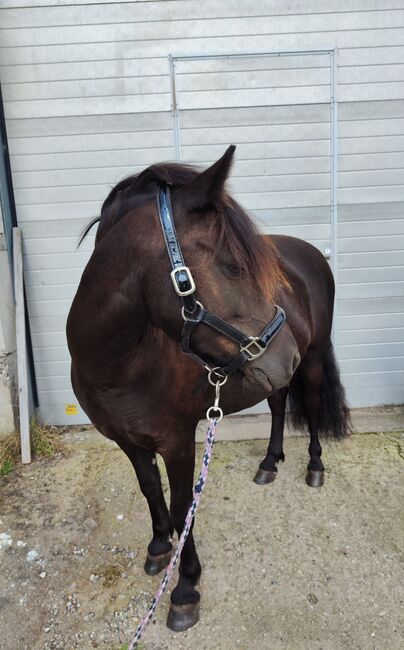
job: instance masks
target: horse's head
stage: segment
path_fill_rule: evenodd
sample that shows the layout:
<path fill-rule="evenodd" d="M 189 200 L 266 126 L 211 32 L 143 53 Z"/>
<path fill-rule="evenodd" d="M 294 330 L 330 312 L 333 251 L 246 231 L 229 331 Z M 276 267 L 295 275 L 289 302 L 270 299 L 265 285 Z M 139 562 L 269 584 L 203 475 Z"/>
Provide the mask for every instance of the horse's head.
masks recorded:
<path fill-rule="evenodd" d="M 249 336 L 258 336 L 269 321 L 274 317 L 276 298 L 287 284 L 280 268 L 276 250 L 270 240 L 259 235 L 249 216 L 225 191 L 224 185 L 230 169 L 234 147 L 230 147 L 222 158 L 205 171 L 199 173 L 193 169 L 177 165 L 157 166 L 144 172 L 144 183 L 169 182 L 172 186 L 172 202 L 175 225 L 186 265 L 190 268 L 197 287 L 195 297 L 209 311 Z M 149 206 L 154 216 L 154 228 L 149 230 L 148 257 L 145 278 L 145 294 L 151 321 L 174 338 L 180 339 L 182 325 L 181 302 L 174 290 L 170 276 L 171 268 L 155 202 Z M 249 386 L 267 394 L 288 384 L 300 360 L 297 344 L 286 322 L 262 356 L 243 365 L 240 371 Z M 211 366 L 223 366 L 240 353 L 237 343 L 201 323 L 192 334 L 192 349 Z"/>

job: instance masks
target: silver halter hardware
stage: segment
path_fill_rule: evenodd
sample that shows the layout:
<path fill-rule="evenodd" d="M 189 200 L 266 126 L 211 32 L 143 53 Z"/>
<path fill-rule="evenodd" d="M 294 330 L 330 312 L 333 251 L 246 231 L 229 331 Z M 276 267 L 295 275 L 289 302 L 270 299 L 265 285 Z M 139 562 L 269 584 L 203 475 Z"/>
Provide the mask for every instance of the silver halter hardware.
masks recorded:
<path fill-rule="evenodd" d="M 188 266 L 178 266 L 170 272 L 173 285 L 176 292 L 180 297 L 184 297 L 193 294 L 196 290 L 196 286 L 191 272 Z M 177 276 L 180 273 L 185 273 L 187 277 L 185 281 L 189 283 L 190 288 L 186 290 L 181 290 Z"/>
<path fill-rule="evenodd" d="M 209 370 L 208 375 L 208 380 L 211 385 L 215 386 L 215 398 L 214 405 L 208 408 L 206 415 L 206 419 L 216 419 L 217 423 L 221 421 L 223 417 L 223 410 L 219 407 L 220 395 L 220 388 L 227 382 L 228 376 L 226 375 L 222 375 L 218 366 Z M 213 380 L 212 375 L 214 374 L 219 378 L 215 381 Z M 218 415 L 210 414 L 215 411 Z"/>
<path fill-rule="evenodd" d="M 267 348 L 261 346 L 258 342 L 260 337 L 251 336 L 248 344 L 244 346 L 240 346 L 240 352 L 246 352 L 249 357 L 248 361 L 259 358 L 261 355 L 265 353 Z M 253 345 L 258 350 L 257 352 L 250 350 Z"/>

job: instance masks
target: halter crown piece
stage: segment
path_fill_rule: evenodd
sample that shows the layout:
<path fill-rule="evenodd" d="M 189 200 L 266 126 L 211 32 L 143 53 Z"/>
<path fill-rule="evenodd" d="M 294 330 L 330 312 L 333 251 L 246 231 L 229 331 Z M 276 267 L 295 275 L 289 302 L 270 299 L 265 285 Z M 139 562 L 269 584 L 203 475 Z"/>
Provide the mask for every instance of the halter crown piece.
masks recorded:
<path fill-rule="evenodd" d="M 217 316 L 209 312 L 195 297 L 196 285 L 191 272 L 185 263 L 175 228 L 169 187 L 158 186 L 156 199 L 159 218 L 172 268 L 171 278 L 175 291 L 182 301 L 183 306 L 181 311 L 184 322 L 181 334 L 182 338 L 182 351 L 188 354 L 202 365 L 209 373 L 210 380 L 213 372 L 218 377 L 224 379 L 238 370 L 247 362 L 252 361 L 264 354 L 269 344 L 279 331 L 286 321 L 285 311 L 279 306 L 275 304 L 275 316 L 266 326 L 259 336 L 248 336 Z M 239 344 L 240 348 L 240 353 L 224 366 L 213 368 L 191 349 L 191 337 L 196 328 L 200 323 L 206 325 Z M 217 380 L 211 382 L 214 386 Z"/>

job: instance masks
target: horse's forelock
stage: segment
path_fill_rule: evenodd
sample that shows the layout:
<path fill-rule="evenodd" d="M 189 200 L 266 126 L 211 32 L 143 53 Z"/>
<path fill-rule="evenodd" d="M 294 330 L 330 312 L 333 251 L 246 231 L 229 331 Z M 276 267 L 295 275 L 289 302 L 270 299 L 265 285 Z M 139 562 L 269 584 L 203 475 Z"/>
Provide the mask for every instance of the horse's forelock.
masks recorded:
<path fill-rule="evenodd" d="M 218 238 L 217 252 L 224 248 L 228 253 L 250 278 L 252 285 L 258 295 L 266 301 L 273 302 L 279 286 L 287 284 L 278 261 L 278 252 L 270 237 L 264 238 L 259 232 L 254 222 L 247 212 L 229 195 L 225 195 L 222 206 L 219 210 L 215 219 Z"/>

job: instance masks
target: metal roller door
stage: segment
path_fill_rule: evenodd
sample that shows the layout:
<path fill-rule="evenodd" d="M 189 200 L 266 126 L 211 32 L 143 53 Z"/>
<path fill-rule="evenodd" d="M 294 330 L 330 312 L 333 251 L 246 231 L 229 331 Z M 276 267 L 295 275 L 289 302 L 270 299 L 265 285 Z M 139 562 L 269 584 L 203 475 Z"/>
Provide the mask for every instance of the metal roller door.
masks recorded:
<path fill-rule="evenodd" d="M 403 402 L 404 393 L 404 9 L 398 0 L 367 1 L 292 0 L 286 4 L 280 0 L 177 1 L 111 2 L 61 0 L 3 0 L 0 13 L 1 77 L 19 224 L 23 230 L 27 288 L 41 418 L 54 424 L 86 422 L 74 399 L 69 380 L 69 360 L 64 331 L 68 309 L 92 246 L 91 236 L 78 251 L 76 245 L 81 228 L 96 215 L 109 188 L 124 176 L 157 161 L 176 158 L 172 126 L 169 52 L 182 57 L 200 54 L 258 51 L 338 48 L 338 264 L 338 355 L 352 406 Z M 323 251 L 332 248 L 330 208 L 331 185 L 330 71 L 328 58 L 309 55 L 273 58 L 178 61 L 176 73 L 179 106 L 182 158 L 199 164 L 210 163 L 231 141 L 239 145 L 231 186 L 241 202 L 254 212 L 265 230 L 285 232 L 309 239 Z"/>

